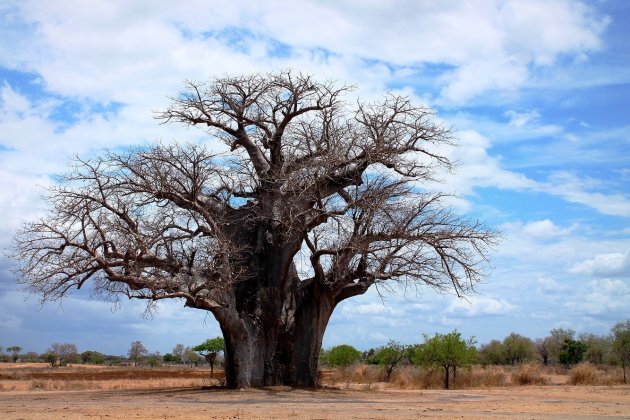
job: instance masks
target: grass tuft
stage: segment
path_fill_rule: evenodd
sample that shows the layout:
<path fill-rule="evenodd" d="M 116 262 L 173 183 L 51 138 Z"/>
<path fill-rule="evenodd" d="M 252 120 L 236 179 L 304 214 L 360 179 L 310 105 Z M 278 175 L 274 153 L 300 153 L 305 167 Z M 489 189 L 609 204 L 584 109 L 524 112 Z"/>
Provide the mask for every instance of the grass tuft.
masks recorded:
<path fill-rule="evenodd" d="M 548 383 L 547 379 L 542 373 L 540 367 L 537 363 L 532 363 L 528 364 L 524 364 L 517 367 L 515 371 L 511 375 L 511 379 L 513 384 L 522 385 L 543 385 Z"/>

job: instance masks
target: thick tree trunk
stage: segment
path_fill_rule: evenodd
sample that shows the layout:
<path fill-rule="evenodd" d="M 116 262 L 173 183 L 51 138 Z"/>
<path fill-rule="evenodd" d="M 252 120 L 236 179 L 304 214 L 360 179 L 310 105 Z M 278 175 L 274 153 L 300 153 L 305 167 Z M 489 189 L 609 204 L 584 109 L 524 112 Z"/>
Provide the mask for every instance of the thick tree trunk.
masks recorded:
<path fill-rule="evenodd" d="M 445 389 L 449 389 L 449 370 L 449 366 L 445 366 Z"/>
<path fill-rule="evenodd" d="M 278 289 L 259 289 L 255 292 L 264 299 L 258 298 L 254 307 L 243 304 L 242 312 L 232 311 L 218 318 L 225 341 L 225 364 L 226 386 L 234 388 L 280 385 L 311 387 L 317 385 L 318 359 L 324 333 L 335 304 L 329 292 L 322 290 L 313 282 L 307 285 L 300 285 L 289 293 L 278 296 Z M 282 298 L 283 304 L 278 304 L 278 298 Z"/>

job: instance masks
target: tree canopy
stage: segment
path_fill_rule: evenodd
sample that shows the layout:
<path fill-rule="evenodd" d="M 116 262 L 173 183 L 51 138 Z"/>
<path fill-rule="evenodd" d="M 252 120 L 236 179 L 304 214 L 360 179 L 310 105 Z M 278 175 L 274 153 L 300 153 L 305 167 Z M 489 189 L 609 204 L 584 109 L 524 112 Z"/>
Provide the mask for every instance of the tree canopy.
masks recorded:
<path fill-rule="evenodd" d="M 200 344 L 196 346 L 191 349 L 202 354 L 211 367 L 211 378 L 213 375 L 213 371 L 215 362 L 217 357 L 220 352 L 224 351 L 225 343 L 224 339 L 221 337 L 214 337 L 216 338 L 208 339 Z"/>
<path fill-rule="evenodd" d="M 630 320 L 626 320 L 626 321 L 615 324 L 612 329 L 612 350 L 621 363 L 623 371 L 624 383 L 627 383 L 626 368 L 630 363 Z"/>
<path fill-rule="evenodd" d="M 335 367 L 347 367 L 359 361 L 361 354 L 357 349 L 352 346 L 345 344 L 332 347 L 327 353 L 327 361 L 328 365 Z"/>
<path fill-rule="evenodd" d="M 461 337 L 461 333 L 455 330 L 447 334 L 443 334 L 437 333 L 432 337 L 424 335 L 425 342 L 416 348 L 413 357 L 413 363 L 428 366 L 432 366 L 444 369 L 444 387 L 449 390 L 450 384 L 450 371 L 455 374 L 457 367 L 464 367 L 472 365 L 476 360 L 476 350 L 474 337 L 466 340 Z"/>

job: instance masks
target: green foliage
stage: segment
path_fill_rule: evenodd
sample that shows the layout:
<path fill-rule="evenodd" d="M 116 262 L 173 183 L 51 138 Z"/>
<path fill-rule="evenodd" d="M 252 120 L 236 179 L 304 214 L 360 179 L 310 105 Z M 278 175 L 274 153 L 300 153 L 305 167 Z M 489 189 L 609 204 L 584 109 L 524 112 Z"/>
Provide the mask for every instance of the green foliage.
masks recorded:
<path fill-rule="evenodd" d="M 158 354 L 160 353 L 155 353 L 153 354 L 149 354 L 146 358 L 146 364 L 147 362 L 150 367 L 155 367 L 160 365 L 161 363 L 162 357 Z"/>
<path fill-rule="evenodd" d="M 327 353 L 327 365 L 334 367 L 347 367 L 353 364 L 358 362 L 360 360 L 361 354 L 357 349 L 349 345 L 343 344 L 331 348 Z"/>
<path fill-rule="evenodd" d="M 205 341 L 201 344 L 194 347 L 193 350 L 197 352 L 204 352 L 202 353 L 212 352 L 217 353 L 223 351 L 225 345 L 223 337 L 214 337 L 216 338 L 209 339 Z"/>
<path fill-rule="evenodd" d="M 462 339 L 461 334 L 456 330 L 447 334 L 441 334 L 437 333 L 432 337 L 424 335 L 425 342 L 414 350 L 413 360 L 414 364 L 432 367 L 444 368 L 445 378 L 444 384 L 445 388 L 449 389 L 449 375 L 452 370 L 454 376 L 457 368 L 470 366 L 476 362 L 476 350 L 474 337 L 467 340 Z"/>
<path fill-rule="evenodd" d="M 587 350 L 584 356 L 585 360 L 593 364 L 604 364 L 609 358 L 611 350 L 611 337 L 597 335 L 589 333 L 584 333 L 579 335 L 579 340 L 587 345 Z"/>
<path fill-rule="evenodd" d="M 174 355 L 170 353 L 167 353 L 163 355 L 163 359 L 164 363 L 168 363 L 172 364 L 180 362 L 179 361 L 179 359 Z"/>
<path fill-rule="evenodd" d="M 630 320 L 626 320 L 626 321 L 615 324 L 612 329 L 612 353 L 618 358 L 621 363 L 623 370 L 624 383 L 627 383 L 626 366 L 630 364 Z"/>
<path fill-rule="evenodd" d="M 478 360 L 483 366 L 490 365 L 496 365 L 505 364 L 506 360 L 505 351 L 503 343 L 498 340 L 491 340 L 490 342 L 481 346 L 478 352 Z"/>
<path fill-rule="evenodd" d="M 43 353 L 42 357 L 46 362 L 50 364 L 51 367 L 55 367 L 57 363 L 57 355 L 53 353 L 49 352 L 44 354 Z"/>
<path fill-rule="evenodd" d="M 390 340 L 387 345 L 380 348 L 376 351 L 372 358 L 373 363 L 375 364 L 384 366 L 387 374 L 387 381 L 389 381 L 394 370 L 397 365 L 400 364 L 407 355 L 408 347 L 403 345 L 396 341 Z"/>
<path fill-rule="evenodd" d="M 555 328 L 550 331 L 550 335 L 545 338 L 548 359 L 550 363 L 555 364 L 560 362 L 559 357 L 563 345 L 567 339 L 574 340 L 575 333 L 572 329 Z"/>
<path fill-rule="evenodd" d="M 20 353 L 22 349 L 20 346 L 12 346 L 5 349 L 9 352 L 12 353 L 11 357 L 14 363 L 18 361 Z"/>
<path fill-rule="evenodd" d="M 211 368 L 211 376 L 213 376 L 213 371 L 215 362 L 217 357 L 220 352 L 224 351 L 225 343 L 223 337 L 217 337 L 210 339 L 208 339 L 201 344 L 196 346 L 191 350 L 201 353 L 204 357 L 206 361 L 210 364 Z"/>
<path fill-rule="evenodd" d="M 38 353 L 34 352 L 31 351 L 21 355 L 20 359 L 21 357 L 22 362 L 34 363 L 35 362 L 41 361 L 40 355 Z"/>
<path fill-rule="evenodd" d="M 86 351 L 80 354 L 80 356 L 83 363 L 92 364 L 103 364 L 105 360 L 105 356 L 102 354 L 98 352 L 94 351 Z"/>
<path fill-rule="evenodd" d="M 588 347 L 587 345 L 578 340 L 574 340 L 570 338 L 566 338 L 560 350 L 559 356 L 559 360 L 563 365 L 568 366 L 574 365 L 580 363 L 583 359 Z"/>
<path fill-rule="evenodd" d="M 503 340 L 503 352 L 506 362 L 514 365 L 517 363 L 522 363 L 533 358 L 535 351 L 534 343 L 528 338 L 515 333 L 512 333 Z"/>

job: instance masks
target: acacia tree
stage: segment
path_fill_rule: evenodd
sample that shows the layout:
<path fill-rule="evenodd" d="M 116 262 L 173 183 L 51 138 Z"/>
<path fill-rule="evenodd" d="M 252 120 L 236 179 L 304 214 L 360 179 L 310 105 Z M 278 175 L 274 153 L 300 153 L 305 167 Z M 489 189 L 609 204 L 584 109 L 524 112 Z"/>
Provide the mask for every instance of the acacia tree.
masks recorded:
<path fill-rule="evenodd" d="M 471 366 L 476 360 L 476 350 L 474 337 L 466 340 L 461 337 L 461 333 L 456 330 L 446 334 L 441 334 L 437 333 L 432 337 L 425 334 L 424 337 L 425 342 L 416 348 L 413 357 L 413 363 L 427 366 L 431 366 L 444 369 L 444 388 L 450 389 L 450 372 L 453 372 L 453 377 L 455 380 L 457 368 Z"/>
<path fill-rule="evenodd" d="M 373 360 L 378 364 L 384 366 L 386 374 L 386 379 L 388 383 L 391 379 L 391 377 L 394 370 L 408 355 L 409 351 L 409 346 L 403 345 L 394 340 L 390 340 L 387 345 L 380 348 L 374 356 Z"/>
<path fill-rule="evenodd" d="M 12 347 L 7 347 L 7 351 L 11 353 L 12 353 L 12 359 L 15 364 L 19 358 L 20 353 L 22 350 L 23 349 L 19 346 L 10 346 Z"/>
<path fill-rule="evenodd" d="M 216 338 L 208 339 L 200 344 L 196 346 L 191 349 L 202 354 L 209 365 L 210 363 L 211 371 L 211 377 L 213 377 L 213 371 L 215 362 L 217 357 L 219 353 L 224 351 L 225 343 L 223 337 L 214 337 Z"/>
<path fill-rule="evenodd" d="M 449 130 L 432 122 L 430 109 L 413 105 L 407 98 L 389 94 L 380 103 L 351 105 L 345 99 L 349 88 L 319 82 L 308 76 L 283 73 L 219 78 L 205 83 L 187 82 L 187 87 L 157 119 L 205 128 L 210 139 L 225 142 L 231 151 L 215 155 L 202 146 L 190 145 L 157 146 L 77 161 L 47 196 L 52 208 L 47 217 L 27 225 L 17 237 L 16 258 L 20 263 L 18 280 L 47 300 L 59 298 L 91 281 L 96 292 L 115 300 L 123 296 L 155 302 L 180 297 L 188 307 L 210 311 L 218 321 L 225 340 L 226 382 L 233 387 L 280 384 L 312 386 L 316 383 L 319 350 L 330 315 L 340 301 L 365 293 L 370 286 L 398 283 L 408 287 L 427 286 L 460 294 L 469 292 L 482 274 L 482 265 L 495 235 L 478 222 L 462 219 L 445 208 L 443 194 L 421 191 L 422 183 L 434 179 L 438 170 L 451 168 L 451 162 L 439 151 L 453 143 Z"/>
<path fill-rule="evenodd" d="M 612 328 L 612 350 L 614 354 L 619 360 L 622 366 L 624 383 L 627 383 L 626 366 L 630 364 L 630 320 L 628 320 L 615 324 Z"/>

